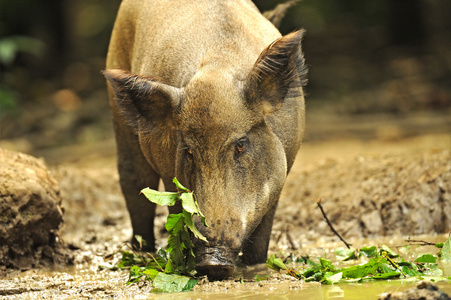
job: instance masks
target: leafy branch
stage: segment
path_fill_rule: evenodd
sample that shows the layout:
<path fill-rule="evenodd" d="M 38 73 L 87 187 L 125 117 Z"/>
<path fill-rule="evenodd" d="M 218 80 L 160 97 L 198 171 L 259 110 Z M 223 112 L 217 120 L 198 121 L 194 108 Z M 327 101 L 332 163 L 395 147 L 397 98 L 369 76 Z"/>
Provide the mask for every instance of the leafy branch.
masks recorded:
<path fill-rule="evenodd" d="M 153 283 L 153 287 L 152 292 L 171 292 L 186 291 L 191 289 L 199 281 L 191 277 L 195 275 L 195 261 L 194 246 L 192 237 L 207 241 L 206 237 L 196 228 L 194 221 L 194 215 L 199 216 L 204 226 L 208 226 L 206 222 L 205 217 L 200 210 L 194 193 L 182 185 L 175 177 L 173 181 L 178 189 L 178 192 L 161 192 L 147 188 L 144 189 L 140 192 L 150 201 L 159 205 L 174 206 L 177 202 L 181 202 L 182 212 L 178 214 L 169 214 L 166 221 L 165 227 L 169 234 L 166 249 L 160 249 L 158 253 L 154 255 L 148 253 L 147 257 L 135 252 L 123 252 L 123 256 L 118 268 L 130 268 L 130 272 L 128 284 L 135 283 L 144 278 Z M 144 242 L 141 237 L 135 237 L 141 246 Z"/>

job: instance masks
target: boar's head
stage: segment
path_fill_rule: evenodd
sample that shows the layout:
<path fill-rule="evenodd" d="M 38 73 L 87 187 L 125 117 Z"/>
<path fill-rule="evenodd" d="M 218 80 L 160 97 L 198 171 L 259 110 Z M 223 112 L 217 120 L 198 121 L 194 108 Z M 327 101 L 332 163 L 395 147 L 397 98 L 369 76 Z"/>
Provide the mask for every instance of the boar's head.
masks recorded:
<path fill-rule="evenodd" d="M 274 211 L 289 168 L 287 164 L 286 141 L 274 133 L 284 131 L 283 124 L 277 123 L 278 114 L 299 114 L 297 107 L 281 109 L 288 99 L 303 98 L 302 88 L 306 71 L 300 45 L 302 30 L 280 38 L 267 47 L 246 74 L 220 62 L 202 67 L 183 88 L 165 84 L 162 80 L 118 70 L 106 70 L 105 74 L 116 94 L 116 104 L 140 138 L 141 148 L 150 165 L 157 170 L 166 184 L 175 176 L 183 184 L 195 192 L 201 210 L 206 217 L 210 227 L 197 226 L 209 242 L 196 241 L 197 269 L 199 273 L 221 278 L 229 276 L 233 270 L 239 252 L 243 250 L 246 263 L 259 263 L 265 260 Z M 247 242 L 267 215 L 265 228 L 258 232 L 263 242 L 259 245 L 258 241 Z M 260 253 L 248 253 L 253 250 Z"/>

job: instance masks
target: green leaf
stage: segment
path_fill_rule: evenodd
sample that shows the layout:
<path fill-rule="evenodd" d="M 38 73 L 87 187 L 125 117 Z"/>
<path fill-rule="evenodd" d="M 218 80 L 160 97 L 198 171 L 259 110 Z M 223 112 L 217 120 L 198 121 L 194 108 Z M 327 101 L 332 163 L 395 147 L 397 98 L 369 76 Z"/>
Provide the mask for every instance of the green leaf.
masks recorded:
<path fill-rule="evenodd" d="M 184 192 L 186 193 L 182 193 L 180 196 L 182 203 L 182 208 L 192 214 L 198 214 L 199 212 L 197 207 L 195 204 L 194 200 L 193 193 L 189 192 Z"/>
<path fill-rule="evenodd" d="M 183 211 L 184 220 L 186 225 L 194 235 L 195 237 L 207 242 L 207 241 L 206 237 L 199 232 L 194 223 L 193 216 L 193 215 L 186 211 Z"/>
<path fill-rule="evenodd" d="M 321 272 L 318 272 L 314 273 L 310 276 L 305 278 L 305 282 L 307 282 L 318 281 L 318 282 L 322 280 L 323 276 L 323 273 Z"/>
<path fill-rule="evenodd" d="M 192 249 L 189 249 L 189 254 L 187 255 L 186 264 L 186 268 L 185 273 L 190 274 L 188 275 L 194 276 L 196 273 L 195 269 L 196 263 L 196 259 Z"/>
<path fill-rule="evenodd" d="M 189 291 L 197 284 L 199 280 L 191 278 L 190 278 L 188 282 L 185 286 L 182 291 Z"/>
<path fill-rule="evenodd" d="M 17 108 L 18 106 L 18 96 L 17 92 L 10 88 L 10 87 L 0 84 L 0 96 L 1 94 L 0 101 L 0 117 L 5 114 Z"/>
<path fill-rule="evenodd" d="M 416 259 L 415 262 L 420 263 L 436 263 L 437 258 L 434 256 L 430 254 L 424 254 Z"/>
<path fill-rule="evenodd" d="M 147 263 L 145 267 L 148 268 L 152 268 L 163 271 L 165 266 L 167 262 L 167 259 L 163 257 L 158 254 L 154 255 L 152 255 L 152 259 L 150 259 Z"/>
<path fill-rule="evenodd" d="M 140 249 L 142 249 L 142 247 L 146 245 L 146 241 L 142 239 L 142 236 L 140 235 L 135 235 L 135 238 L 139 245 Z"/>
<path fill-rule="evenodd" d="M 357 257 L 355 253 L 356 252 L 355 249 L 351 248 L 352 249 L 344 248 L 337 248 L 336 250 L 335 248 L 335 253 L 337 256 L 337 258 L 344 261 L 352 259 L 356 259 Z"/>
<path fill-rule="evenodd" d="M 393 266 L 390 264 L 388 264 L 387 260 L 384 259 L 380 261 L 378 265 L 378 271 L 381 273 L 387 273 L 391 272 L 395 270 Z"/>
<path fill-rule="evenodd" d="M 344 278 L 362 278 L 368 276 L 373 276 L 379 273 L 386 273 L 394 271 L 387 263 L 387 259 L 378 257 L 371 259 L 368 263 L 361 265 L 344 268 L 341 269 Z"/>
<path fill-rule="evenodd" d="M 201 217 L 201 221 L 205 227 L 208 227 L 208 224 L 207 224 L 205 216 L 203 215 L 198 205 L 197 199 L 195 195 L 193 193 L 194 198 L 194 202 L 196 206 L 198 213 L 196 214 Z"/>
<path fill-rule="evenodd" d="M 451 261 L 451 237 L 447 239 L 443 246 L 443 247 L 440 252 L 441 254 L 441 259 L 444 261 Z"/>
<path fill-rule="evenodd" d="M 280 258 L 276 257 L 277 256 L 273 254 L 267 259 L 266 263 L 267 267 L 277 271 L 280 271 L 281 269 L 285 270 L 289 269 L 287 267 Z"/>
<path fill-rule="evenodd" d="M 185 192 L 187 193 L 182 193 L 180 197 L 182 201 L 182 205 L 183 209 L 184 209 L 192 214 L 195 214 L 201 217 L 201 220 L 204 225 L 204 226 L 208 227 L 207 223 L 206 222 L 205 217 L 201 212 L 194 194 L 191 192 Z"/>
<path fill-rule="evenodd" d="M 374 275 L 372 278 L 377 279 L 390 279 L 399 277 L 401 274 L 399 272 L 395 271 L 390 271 L 392 272 L 387 272 Z"/>
<path fill-rule="evenodd" d="M 169 214 L 167 218 L 167 223 L 166 221 L 165 227 L 169 234 L 173 236 L 177 235 L 179 231 L 183 228 L 185 222 L 183 213 L 178 213 L 180 214 Z"/>
<path fill-rule="evenodd" d="M 382 245 L 381 250 L 380 248 L 380 253 L 381 255 L 384 251 L 388 254 L 390 258 L 395 258 L 400 256 L 392 250 L 387 246 L 386 245 Z"/>
<path fill-rule="evenodd" d="M 157 255 L 147 258 L 133 254 L 124 254 L 123 259 L 120 264 L 124 265 L 129 265 L 136 264 L 145 265 L 145 269 L 135 265 L 131 266 L 129 283 L 136 282 L 144 276 L 148 279 L 153 279 L 154 288 L 152 292 L 176 292 L 190 290 L 199 281 L 183 275 L 195 276 L 195 267 L 196 261 L 194 253 L 194 244 L 192 240 L 193 236 L 206 241 L 206 239 L 198 230 L 193 219 L 193 215 L 195 214 L 201 217 L 202 223 L 206 226 L 205 216 L 200 212 L 195 196 L 191 191 L 180 184 L 175 177 L 174 182 L 179 190 L 184 192 L 160 192 L 147 188 L 140 192 L 151 201 L 159 205 L 167 205 L 171 206 L 180 200 L 182 205 L 182 213 L 176 214 L 169 214 L 165 226 L 169 234 L 167 245 L 165 250 L 160 250 Z M 140 244 L 145 242 L 138 236 L 137 240 Z"/>
<path fill-rule="evenodd" d="M 190 280 L 190 277 L 174 274 L 165 274 L 160 272 L 153 281 L 154 287 L 153 292 L 180 292 L 184 290 Z"/>
<path fill-rule="evenodd" d="M 320 263 L 323 271 L 325 272 L 329 271 L 333 271 L 337 270 L 337 268 L 331 264 L 330 260 L 319 258 Z"/>
<path fill-rule="evenodd" d="M 423 271 L 423 274 L 427 276 L 434 276 L 438 277 L 443 275 L 443 271 L 439 268 L 437 264 L 428 264 L 428 268 L 427 269 Z"/>
<path fill-rule="evenodd" d="M 165 264 L 168 260 L 169 253 L 164 249 L 162 248 L 160 248 L 157 253 L 158 255 Z"/>
<path fill-rule="evenodd" d="M 147 259 L 132 252 L 125 251 L 123 252 L 122 253 L 122 258 L 118 265 L 118 268 L 123 268 L 130 267 L 134 265 L 142 265 L 146 264 L 148 260 Z"/>
<path fill-rule="evenodd" d="M 169 274 L 174 273 L 175 270 L 174 269 L 172 265 L 172 263 L 170 259 L 169 259 L 166 264 L 164 271 L 164 273 Z"/>
<path fill-rule="evenodd" d="M 146 277 L 151 279 L 154 280 L 154 279 L 160 272 L 153 268 L 147 268 L 143 271 L 142 272 L 145 276 L 146 274 Z"/>
<path fill-rule="evenodd" d="M 377 260 L 373 259 L 367 263 L 363 265 L 353 266 L 341 269 L 344 278 L 362 278 L 367 276 L 376 274 L 379 267 Z"/>
<path fill-rule="evenodd" d="M 170 253 L 168 262 L 170 259 L 172 266 L 172 268 L 178 270 L 183 270 L 185 267 L 185 258 L 184 251 L 185 247 L 184 245 L 180 240 L 179 236 L 173 236 L 171 235 L 168 239 L 167 251 Z"/>
<path fill-rule="evenodd" d="M 139 281 L 139 280 L 143 275 L 143 268 L 139 267 L 135 265 L 130 268 L 129 278 L 127 282 L 127 284 L 129 284 L 134 283 Z"/>
<path fill-rule="evenodd" d="M 324 277 L 324 281 L 323 282 L 327 284 L 333 284 L 339 282 L 342 278 L 342 272 L 341 272 L 334 274 L 332 273 L 328 274 Z"/>
<path fill-rule="evenodd" d="M 415 276 L 421 275 L 422 273 L 418 271 L 418 266 L 417 268 L 416 264 L 409 262 L 399 262 L 398 265 L 402 271 L 403 272 L 410 277 Z"/>
<path fill-rule="evenodd" d="M 12 64 L 16 56 L 19 51 L 17 43 L 12 39 L 7 39 L 3 38 L 1 41 L 0 46 L 0 60 L 3 64 L 8 65 Z"/>
<path fill-rule="evenodd" d="M 267 274 L 268 275 L 263 275 L 258 274 L 254 275 L 254 280 L 257 282 L 264 281 L 262 280 L 267 280 L 269 279 L 269 275 Z"/>
<path fill-rule="evenodd" d="M 376 256 L 377 252 L 377 247 L 375 246 L 367 246 L 369 247 L 364 247 L 360 249 L 359 248 L 359 252 L 366 256 L 367 257 L 371 258 L 375 256 Z"/>
<path fill-rule="evenodd" d="M 179 194 L 175 192 L 160 192 L 149 188 L 145 188 L 141 190 L 141 192 L 146 198 L 152 202 L 158 204 L 156 205 L 165 206 L 163 205 L 173 206 L 179 199 Z"/>
<path fill-rule="evenodd" d="M 184 187 L 177 179 L 177 178 L 174 177 L 173 182 L 176 186 L 179 189 L 185 192 L 190 192 L 190 190 Z"/>

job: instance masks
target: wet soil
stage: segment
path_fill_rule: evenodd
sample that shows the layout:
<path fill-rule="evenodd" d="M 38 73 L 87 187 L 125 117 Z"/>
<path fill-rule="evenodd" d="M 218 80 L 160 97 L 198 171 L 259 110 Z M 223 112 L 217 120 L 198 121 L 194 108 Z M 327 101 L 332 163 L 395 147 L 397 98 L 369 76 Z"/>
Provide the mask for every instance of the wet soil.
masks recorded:
<path fill-rule="evenodd" d="M 423 116 L 398 122 L 392 118 L 376 120 L 332 121 L 313 116 L 308 123 L 311 129 L 287 180 L 275 219 L 269 253 L 308 255 L 312 257 L 323 256 L 328 250 L 342 245 L 328 228 L 316 206 L 316 200 L 320 198 L 329 217 L 346 239 L 357 247 L 377 244 L 400 245 L 404 238 L 423 234 L 421 238 L 432 241 L 445 239 L 451 225 L 451 137 L 445 115 L 438 113 L 423 120 Z M 10 270 L 0 278 L 0 295 L 7 299 L 55 298 L 64 299 L 107 298 L 166 298 L 168 295 L 150 295 L 150 286 L 143 283 L 126 286 L 127 271 L 112 271 L 108 269 L 116 264 L 120 258 L 120 251 L 127 249 L 127 242 L 131 235 L 131 227 L 118 184 L 118 176 L 115 166 L 114 141 L 110 139 L 93 144 L 51 149 L 42 153 L 54 177 L 59 182 L 64 210 L 64 225 L 60 231 L 60 237 L 72 251 L 74 266 L 57 266 L 53 269 L 32 269 Z M 331 299 L 337 294 L 358 295 L 362 292 L 353 285 L 326 287 L 313 283 L 304 283 L 287 276 L 269 271 L 263 265 L 237 272 L 237 278 L 244 278 L 244 284 L 237 279 L 218 282 L 205 282 L 196 286 L 193 292 L 173 295 L 175 299 L 202 298 L 226 299 L 232 296 L 248 298 L 255 296 L 295 298 L 302 295 L 307 299 Z M 158 208 L 156 221 L 158 246 L 164 246 L 166 235 L 163 225 L 167 214 L 164 208 Z M 376 284 L 368 299 L 377 299 L 377 294 L 394 289 L 406 289 L 416 284 L 412 283 L 383 286 Z M 270 275 L 268 279 L 258 282 L 251 280 L 255 274 Z M 324 139 L 327 132 L 332 138 Z M 369 288 L 361 283 L 360 288 Z"/>

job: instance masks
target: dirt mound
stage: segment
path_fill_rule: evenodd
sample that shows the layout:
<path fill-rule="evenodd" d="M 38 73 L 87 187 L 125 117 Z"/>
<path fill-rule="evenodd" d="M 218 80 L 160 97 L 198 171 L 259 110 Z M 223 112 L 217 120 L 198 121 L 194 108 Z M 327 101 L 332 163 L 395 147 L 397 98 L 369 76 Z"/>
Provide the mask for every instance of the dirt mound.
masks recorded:
<path fill-rule="evenodd" d="M 63 214 L 60 206 L 61 200 L 58 182 L 53 178 L 42 161 L 24 154 L 0 149 L 0 217 L 0 266 L 20 268 L 51 264 L 55 262 L 66 261 L 67 257 L 63 254 L 57 231 L 63 220 Z"/>
<path fill-rule="evenodd" d="M 451 228 L 451 162 L 449 150 L 440 151 L 436 150 L 412 155 L 371 155 L 359 156 L 341 162 L 329 159 L 318 162 L 311 168 L 289 178 L 286 185 L 276 216 L 275 229 L 282 230 L 280 226 L 286 221 L 303 232 L 313 231 L 321 235 L 332 235 L 316 204 L 317 199 L 321 198 L 325 212 L 338 231 L 346 237 L 365 237 L 379 235 L 411 235 L 449 232 Z"/>

